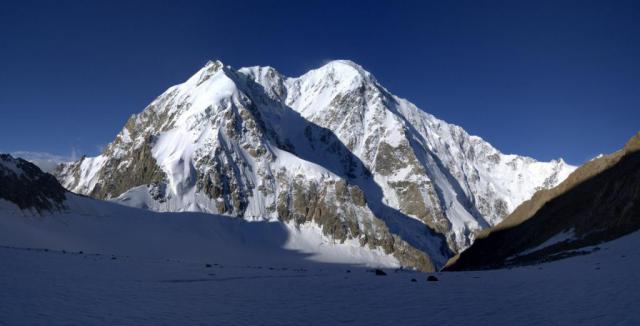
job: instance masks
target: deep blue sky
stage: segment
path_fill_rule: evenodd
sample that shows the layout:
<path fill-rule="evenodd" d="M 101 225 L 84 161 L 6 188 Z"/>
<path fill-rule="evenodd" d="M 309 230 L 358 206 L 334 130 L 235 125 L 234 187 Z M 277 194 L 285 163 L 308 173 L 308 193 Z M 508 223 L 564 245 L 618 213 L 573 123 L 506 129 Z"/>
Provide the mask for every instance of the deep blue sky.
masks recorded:
<path fill-rule="evenodd" d="M 472 134 L 479 135 L 504 152 L 523 154 L 545 160 L 561 157 L 576 165 L 599 153 L 617 150 L 640 126 L 640 1 L 528 1 L 447 1 L 422 2 L 274 1 L 243 2 L 135 1 L 8 1 L 0 7 L 0 151 L 30 150 L 67 155 L 73 150 L 95 156 L 99 147 L 111 141 L 131 113 L 137 113 L 165 89 L 188 78 L 212 57 L 234 66 L 269 65 L 290 76 L 296 76 L 331 59 L 349 58 L 361 64 L 391 91 L 444 120 L 461 125 Z"/>

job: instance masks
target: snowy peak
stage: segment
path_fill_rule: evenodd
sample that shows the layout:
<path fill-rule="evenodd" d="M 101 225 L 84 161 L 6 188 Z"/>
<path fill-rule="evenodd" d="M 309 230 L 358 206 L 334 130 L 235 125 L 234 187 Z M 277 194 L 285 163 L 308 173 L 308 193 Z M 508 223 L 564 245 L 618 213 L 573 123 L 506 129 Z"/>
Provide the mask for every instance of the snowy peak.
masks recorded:
<path fill-rule="evenodd" d="M 403 264 L 426 270 L 436 269 L 452 254 L 472 244 L 476 232 L 499 222 L 519 204 L 539 189 L 551 187 L 562 181 L 574 168 L 561 162 L 538 162 L 530 158 L 503 154 L 478 137 L 469 135 L 461 128 L 438 119 L 384 89 L 369 72 L 349 60 L 337 60 L 297 77 L 285 77 L 272 67 L 231 68 L 218 61 L 210 61 L 184 83 L 169 88 L 140 113 L 131 117 L 123 129 L 100 156 L 65 165 L 57 173 L 64 186 L 75 192 L 159 211 L 197 211 L 241 217 L 250 220 L 276 220 L 297 225 L 308 223 L 318 226 L 323 235 L 341 242 L 356 241 L 362 246 L 392 254 Z"/>
<path fill-rule="evenodd" d="M 350 60 L 334 60 L 329 62 L 317 69 L 312 70 L 296 79 L 308 81 L 319 81 L 327 83 L 335 83 L 347 85 L 359 83 L 363 82 L 376 83 L 375 79 L 371 73 L 367 71 L 361 66 Z"/>
<path fill-rule="evenodd" d="M 207 80 L 221 70 L 225 66 L 222 62 L 218 60 L 208 61 L 203 68 L 202 68 L 186 82 L 192 84 L 194 83 L 198 86 Z"/>

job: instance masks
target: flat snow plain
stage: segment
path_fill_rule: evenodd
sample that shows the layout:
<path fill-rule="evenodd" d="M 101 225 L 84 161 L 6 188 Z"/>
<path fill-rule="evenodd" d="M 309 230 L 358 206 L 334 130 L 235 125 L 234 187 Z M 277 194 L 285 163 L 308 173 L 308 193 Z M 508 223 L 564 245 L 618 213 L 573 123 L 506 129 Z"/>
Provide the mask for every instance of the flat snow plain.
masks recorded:
<path fill-rule="evenodd" d="M 426 282 L 427 274 L 386 268 L 387 276 L 377 276 L 364 266 L 315 262 L 305 255 L 276 247 L 273 234 L 280 233 L 275 228 L 270 235 L 254 238 L 264 233 L 256 223 L 253 231 L 238 230 L 234 223 L 218 222 L 219 232 L 205 230 L 212 225 L 197 216 L 178 222 L 179 214 L 167 214 L 162 224 L 135 218 L 128 222 L 103 216 L 81 215 L 30 217 L 0 215 L 0 325 L 44 324 L 109 325 L 166 325 L 189 324 L 228 325 L 509 325 L 640 325 L 640 232 L 598 246 L 600 250 L 593 253 L 535 266 L 490 271 L 436 273 L 438 282 Z M 139 230 L 146 222 L 150 233 L 163 235 L 156 237 L 144 233 L 136 240 L 126 228 Z M 121 229 L 123 235 L 120 239 L 114 230 Z M 206 242 L 212 236 L 219 240 Z M 205 246 L 218 243 L 218 248 Z"/>

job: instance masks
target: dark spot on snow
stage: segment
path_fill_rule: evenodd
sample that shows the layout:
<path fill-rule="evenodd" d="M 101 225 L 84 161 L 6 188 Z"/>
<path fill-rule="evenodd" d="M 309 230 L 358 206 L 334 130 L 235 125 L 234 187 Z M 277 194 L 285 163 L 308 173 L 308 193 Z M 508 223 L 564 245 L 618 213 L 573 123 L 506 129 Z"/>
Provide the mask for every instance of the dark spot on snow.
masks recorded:
<path fill-rule="evenodd" d="M 205 267 L 208 268 L 212 267 L 212 265 L 210 264 L 205 264 Z"/>
<path fill-rule="evenodd" d="M 417 281 L 414 277 L 413 279 L 412 277 L 411 282 L 417 282 Z"/>
<path fill-rule="evenodd" d="M 375 275 L 379 276 L 383 276 L 387 275 L 386 272 L 382 271 L 384 270 L 379 269 L 375 269 L 375 272 L 374 270 Z"/>
<path fill-rule="evenodd" d="M 350 270 L 346 270 L 346 273 L 351 273 L 351 271 Z"/>
<path fill-rule="evenodd" d="M 437 277 L 433 275 L 429 275 L 427 278 L 427 281 L 432 282 L 438 281 L 438 278 Z"/>

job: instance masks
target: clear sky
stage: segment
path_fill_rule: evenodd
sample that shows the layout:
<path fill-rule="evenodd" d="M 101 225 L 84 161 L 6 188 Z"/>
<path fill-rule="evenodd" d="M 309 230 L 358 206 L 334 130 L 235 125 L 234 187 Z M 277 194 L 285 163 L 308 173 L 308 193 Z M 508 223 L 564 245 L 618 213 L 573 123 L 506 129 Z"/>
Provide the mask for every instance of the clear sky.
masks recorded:
<path fill-rule="evenodd" d="M 340 1 L 40 1 L 6 0 L 0 7 L 0 152 L 24 150 L 68 155 L 74 150 L 80 154 L 94 155 L 119 132 L 129 115 L 137 113 L 169 86 L 182 82 L 213 57 L 235 67 L 269 64 L 288 76 L 296 76 L 331 59 L 352 59 L 373 73 L 386 88 L 440 118 L 462 126 L 469 132 L 483 137 L 503 152 L 529 155 L 542 161 L 560 157 L 577 165 L 599 153 L 617 150 L 640 126 L 640 1 L 419 1 L 372 1 L 368 2 Z"/>

